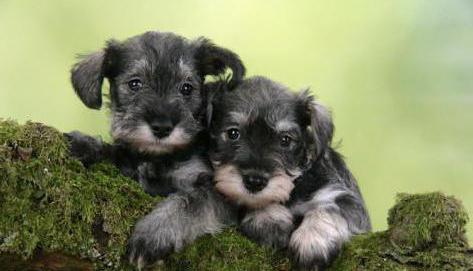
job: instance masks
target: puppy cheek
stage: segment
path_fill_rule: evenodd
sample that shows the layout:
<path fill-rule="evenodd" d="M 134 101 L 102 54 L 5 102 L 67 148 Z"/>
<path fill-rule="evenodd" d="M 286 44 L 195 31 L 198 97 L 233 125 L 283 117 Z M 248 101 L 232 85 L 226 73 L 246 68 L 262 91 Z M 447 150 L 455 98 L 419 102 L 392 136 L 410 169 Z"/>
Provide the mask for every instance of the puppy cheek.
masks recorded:
<path fill-rule="evenodd" d="M 168 153 L 174 150 L 173 146 L 169 145 L 164 142 L 160 143 L 156 141 L 148 125 L 146 124 L 140 124 L 135 127 L 130 127 L 116 126 L 112 125 L 112 137 L 116 140 L 120 140 L 128 143 L 134 147 L 137 150 L 141 152 L 157 154 Z"/>
<path fill-rule="evenodd" d="M 178 129 L 178 132 L 180 129 L 180 132 L 181 136 L 187 140 L 191 141 L 196 135 L 204 129 L 204 126 L 197 120 L 193 118 L 187 118 L 183 120 L 182 120 L 176 125 L 174 129 Z"/>
<path fill-rule="evenodd" d="M 216 167 L 214 181 L 215 179 L 215 186 L 217 190 L 231 200 L 237 202 L 246 196 L 246 189 L 244 188 L 242 178 L 238 171 L 236 167 L 232 165 L 221 165 L 223 166 Z"/>
<path fill-rule="evenodd" d="M 143 137 L 145 137 L 145 128 L 144 126 L 137 123 L 133 123 L 133 126 L 132 124 L 122 120 L 115 120 L 115 118 L 112 122 L 111 133 L 113 139 L 116 140 L 122 140 L 127 142 L 136 141 L 143 141 Z"/>
<path fill-rule="evenodd" d="M 174 148 L 182 148 L 186 146 L 191 142 L 193 135 L 190 134 L 180 127 L 175 127 L 169 136 L 161 141 L 162 144 L 170 146 Z"/>

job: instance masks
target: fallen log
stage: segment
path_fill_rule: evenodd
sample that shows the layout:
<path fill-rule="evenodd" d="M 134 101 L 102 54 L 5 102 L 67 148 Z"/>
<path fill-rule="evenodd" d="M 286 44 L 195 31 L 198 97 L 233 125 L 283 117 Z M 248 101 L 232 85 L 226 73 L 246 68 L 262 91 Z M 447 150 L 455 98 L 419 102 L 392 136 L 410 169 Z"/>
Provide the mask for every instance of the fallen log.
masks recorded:
<path fill-rule="evenodd" d="M 42 124 L 29 122 L 22 126 L 13 121 L 0 120 L 0 270 L 133 270 L 124 257 L 126 242 L 135 222 L 162 199 L 145 194 L 137 183 L 123 176 L 111 165 L 104 163 L 86 169 L 77 161 L 68 156 L 67 145 L 61 133 L 55 129 Z M 329 270 L 473 270 L 473 252 L 469 247 L 465 237 L 466 213 L 459 201 L 439 193 L 418 195 L 400 195 L 397 203 L 391 210 L 389 216 L 389 230 L 382 232 L 370 233 L 356 237 L 346 246 Z M 179 253 L 175 254 L 153 266 L 151 270 L 292 270 L 291 262 L 285 253 L 256 245 L 232 228 L 214 236 L 205 236 Z"/>

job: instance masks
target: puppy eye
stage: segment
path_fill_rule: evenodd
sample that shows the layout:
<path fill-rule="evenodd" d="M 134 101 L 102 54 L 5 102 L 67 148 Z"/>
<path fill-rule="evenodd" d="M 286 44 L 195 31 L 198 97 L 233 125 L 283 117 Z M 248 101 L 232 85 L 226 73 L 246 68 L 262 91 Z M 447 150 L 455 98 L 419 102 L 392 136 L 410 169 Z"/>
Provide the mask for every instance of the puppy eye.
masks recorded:
<path fill-rule="evenodd" d="M 292 141 L 292 138 L 291 137 L 287 135 L 283 135 L 280 140 L 280 145 L 283 147 L 289 147 Z"/>
<path fill-rule="evenodd" d="M 234 140 L 234 141 L 239 139 L 240 137 L 240 133 L 238 129 L 234 128 L 227 130 L 227 135 L 229 139 Z"/>
<path fill-rule="evenodd" d="M 188 83 L 185 83 L 181 86 L 180 91 L 184 96 L 187 96 L 191 94 L 193 90 L 194 89 L 192 85 Z"/>
<path fill-rule="evenodd" d="M 134 79 L 128 82 L 128 86 L 131 90 L 136 91 L 140 90 L 143 86 L 142 82 L 140 82 L 142 81 L 138 79 Z"/>

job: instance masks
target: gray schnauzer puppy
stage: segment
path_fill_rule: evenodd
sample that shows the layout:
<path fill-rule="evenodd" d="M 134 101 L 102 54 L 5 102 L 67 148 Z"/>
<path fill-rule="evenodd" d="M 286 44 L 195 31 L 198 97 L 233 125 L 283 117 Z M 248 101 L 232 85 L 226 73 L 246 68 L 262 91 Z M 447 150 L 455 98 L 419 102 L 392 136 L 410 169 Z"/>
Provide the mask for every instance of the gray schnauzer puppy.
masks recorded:
<path fill-rule="evenodd" d="M 213 117 L 211 123 L 211 136 L 216 141 L 210 155 L 215 171 L 215 186 L 218 191 L 244 210 L 244 214 L 238 226 L 244 234 L 260 243 L 277 248 L 287 248 L 292 252 L 295 261 L 303 267 L 321 269 L 329 263 L 341 248 L 342 244 L 353 236 L 370 230 L 370 222 L 366 208 L 356 182 L 340 155 L 331 146 L 334 127 L 329 111 L 312 97 L 308 91 L 293 93 L 287 87 L 262 77 L 255 77 L 245 81 L 234 90 L 216 94 L 222 96 L 213 103 Z"/>
<path fill-rule="evenodd" d="M 369 217 L 356 182 L 340 155 L 331 146 L 333 125 L 329 111 L 316 101 L 308 92 L 294 93 L 284 86 L 262 77 L 255 77 L 244 81 L 233 90 L 217 91 L 209 110 L 211 139 L 210 158 L 215 169 L 214 186 L 207 188 L 202 187 L 189 193 L 178 193 L 163 201 L 153 212 L 138 223 L 129 242 L 129 253 L 130 261 L 142 266 L 181 248 L 203 234 L 217 232 L 224 227 L 237 223 L 244 234 L 262 244 L 279 249 L 286 248 L 292 252 L 295 262 L 304 268 L 319 270 L 325 268 L 339 251 L 342 245 L 354 235 L 369 231 L 371 227 Z"/>
<path fill-rule="evenodd" d="M 245 68 L 237 55 L 229 50 L 216 46 L 204 37 L 191 41 L 171 33 L 147 32 L 120 42 L 110 39 L 104 49 L 85 56 L 73 68 L 71 78 L 75 92 L 86 106 L 93 109 L 100 109 L 102 104 L 102 84 L 105 77 L 109 80 L 110 90 L 111 132 L 114 144 L 107 144 L 98 139 L 76 132 L 66 134 L 71 144 L 70 152 L 87 166 L 102 160 L 108 160 L 118 166 L 124 174 L 138 180 L 147 192 L 153 195 L 166 195 L 177 190 L 190 190 L 199 175 L 212 172 L 208 163 L 202 156 L 206 154 L 207 138 L 204 129 L 206 125 L 205 111 L 206 111 L 208 90 L 217 84 L 226 84 L 231 87 L 237 84 L 244 76 Z M 220 75 L 220 79 L 213 83 L 203 83 L 207 75 Z M 223 76 L 228 67 L 232 72 L 231 79 Z"/>

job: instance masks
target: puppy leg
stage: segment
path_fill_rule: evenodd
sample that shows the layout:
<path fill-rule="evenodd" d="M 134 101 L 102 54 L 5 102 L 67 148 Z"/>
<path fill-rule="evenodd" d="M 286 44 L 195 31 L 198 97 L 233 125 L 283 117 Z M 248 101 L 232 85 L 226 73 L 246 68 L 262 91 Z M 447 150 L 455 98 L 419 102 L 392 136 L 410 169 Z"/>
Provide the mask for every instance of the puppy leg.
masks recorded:
<path fill-rule="evenodd" d="M 177 193 L 170 196 L 159 204 L 152 212 L 140 220 L 136 225 L 128 244 L 127 252 L 130 262 L 141 268 L 146 265 L 151 264 L 171 253 L 179 250 L 199 237 L 208 233 L 213 234 L 218 232 L 227 225 L 232 223 L 235 215 L 232 208 L 226 205 L 221 197 L 212 190 L 206 187 L 200 187 L 188 193 Z"/>
<path fill-rule="evenodd" d="M 89 167 L 91 165 L 100 161 L 105 160 L 105 150 L 110 145 L 103 142 L 99 138 L 95 138 L 91 136 L 89 136 L 77 131 L 74 131 L 69 133 L 65 133 L 64 135 L 68 141 L 69 145 L 69 151 L 71 156 L 79 160 L 85 167 Z"/>
<path fill-rule="evenodd" d="M 285 206 L 278 204 L 273 204 L 264 208 L 253 210 L 246 214 L 240 225 L 240 231 L 250 238 L 261 244 L 269 246 L 277 249 L 286 247 L 288 243 L 291 233 L 294 227 L 293 222 L 293 217 L 290 211 Z"/>
<path fill-rule="evenodd" d="M 311 200 L 297 204 L 291 209 L 294 215 L 301 215 L 303 219 L 301 224 L 293 233 L 290 239 L 289 248 L 298 263 L 305 268 L 312 268 L 316 270 L 325 266 L 337 255 L 344 242 L 348 241 L 352 236 L 368 230 L 360 222 L 365 215 L 364 213 L 359 213 L 363 208 L 362 202 L 356 194 L 344 187 L 333 185 L 329 185 L 316 192 Z"/>

